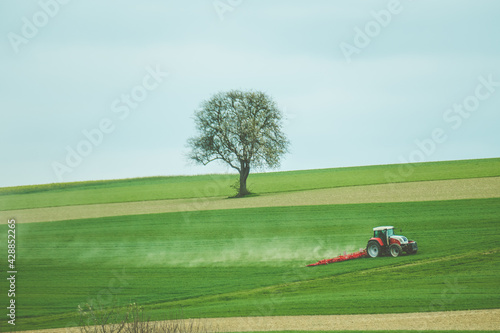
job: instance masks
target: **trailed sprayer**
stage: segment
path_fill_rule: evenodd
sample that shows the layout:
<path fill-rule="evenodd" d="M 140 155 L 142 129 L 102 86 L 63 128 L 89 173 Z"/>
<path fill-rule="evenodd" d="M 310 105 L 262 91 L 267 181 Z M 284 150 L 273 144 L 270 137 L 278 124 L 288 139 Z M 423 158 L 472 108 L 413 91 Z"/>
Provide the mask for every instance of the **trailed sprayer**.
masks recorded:
<path fill-rule="evenodd" d="M 321 260 L 316 263 L 308 265 L 308 267 L 313 266 L 324 265 L 337 262 L 367 257 L 375 258 L 384 255 L 389 255 L 396 258 L 404 252 L 407 254 L 416 254 L 418 250 L 417 244 L 414 240 L 410 240 L 404 236 L 394 234 L 394 226 L 381 226 L 373 228 L 373 237 L 369 239 L 366 249 L 360 249 L 360 251 L 349 254 L 345 253 L 344 254 L 334 258 Z"/>

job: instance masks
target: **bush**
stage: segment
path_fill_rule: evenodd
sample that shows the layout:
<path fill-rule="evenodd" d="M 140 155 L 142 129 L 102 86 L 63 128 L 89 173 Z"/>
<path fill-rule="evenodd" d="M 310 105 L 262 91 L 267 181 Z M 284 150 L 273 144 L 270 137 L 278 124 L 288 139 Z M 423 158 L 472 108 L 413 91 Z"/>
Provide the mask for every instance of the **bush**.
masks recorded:
<path fill-rule="evenodd" d="M 191 320 L 180 319 L 161 321 L 151 321 L 149 316 L 146 315 L 143 308 L 134 303 L 125 308 L 116 307 L 106 308 L 100 305 L 95 306 L 87 304 L 84 307 L 78 306 L 79 320 L 79 328 L 81 333 L 202 333 L 215 332 L 215 330 L 210 329 L 199 320 Z"/>

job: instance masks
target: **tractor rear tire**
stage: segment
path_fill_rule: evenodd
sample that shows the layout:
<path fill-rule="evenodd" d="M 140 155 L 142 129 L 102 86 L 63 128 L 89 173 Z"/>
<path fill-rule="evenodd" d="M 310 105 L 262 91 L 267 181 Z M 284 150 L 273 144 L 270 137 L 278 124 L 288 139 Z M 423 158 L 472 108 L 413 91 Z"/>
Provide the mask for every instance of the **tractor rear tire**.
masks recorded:
<path fill-rule="evenodd" d="M 397 257 L 402 253 L 402 249 L 400 245 L 395 243 L 393 244 L 391 244 L 389 248 L 389 252 L 392 257 Z"/>
<path fill-rule="evenodd" d="M 381 252 L 381 247 L 379 243 L 377 241 L 373 240 L 371 241 L 369 241 L 367 245 L 366 251 L 369 256 L 369 257 L 374 258 L 380 256 Z"/>

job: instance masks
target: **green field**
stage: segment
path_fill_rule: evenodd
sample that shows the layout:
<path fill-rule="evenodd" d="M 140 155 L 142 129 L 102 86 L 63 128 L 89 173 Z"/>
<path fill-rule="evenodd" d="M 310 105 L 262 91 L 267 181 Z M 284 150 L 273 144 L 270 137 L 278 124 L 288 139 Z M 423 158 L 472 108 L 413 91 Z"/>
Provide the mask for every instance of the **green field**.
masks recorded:
<path fill-rule="evenodd" d="M 75 326 L 77 305 L 93 302 L 122 306 L 135 302 L 144 306 L 153 319 L 172 318 L 181 310 L 186 317 L 208 317 L 396 313 L 500 308 L 500 198 L 411 202 L 229 209 L 190 212 L 187 220 L 184 212 L 84 219 L 54 222 L 18 223 L 16 227 L 17 282 L 20 293 L 16 296 L 18 328 L 33 329 Z M 10 203 L 9 209 L 48 206 L 53 198 L 58 205 L 91 203 L 98 199 L 133 201 L 142 197 L 130 188 L 142 188 L 151 195 L 146 199 L 191 197 L 197 193 L 228 196 L 229 192 L 204 191 L 219 186 L 214 179 L 227 175 L 147 179 L 42 187 L 4 188 L 3 202 Z M 398 165 L 255 175 L 255 191 L 269 192 L 296 191 L 301 189 L 383 183 L 384 172 L 397 170 Z M 391 258 L 362 259 L 309 268 L 304 265 L 364 247 L 372 232 L 371 228 L 380 225 L 395 225 L 407 237 L 417 240 L 420 250 L 417 255 Z M 410 181 L 498 176 L 500 158 L 487 160 L 432 163 L 417 166 Z M 6 251 L 1 250 L 0 261 L 6 263 Z M 1 237 L 0 248 L 6 249 L 6 237 Z M 8 300 L 2 296 L 0 306 L 5 309 Z M 0 226 L 1 235 L 6 235 L 6 224 Z M 0 285 L 6 291 L 6 279 L 2 278 Z M 324 178 L 323 172 L 336 179 Z M 159 190 L 150 194 L 146 188 Z"/>
<path fill-rule="evenodd" d="M 237 180 L 237 175 L 205 175 L 198 176 L 162 177 L 56 184 L 0 188 L 0 211 L 33 208 L 104 203 L 124 202 L 207 197 L 227 197 L 235 194 L 235 190 L 230 188 Z M 251 174 L 248 180 L 249 190 L 257 194 L 297 191 L 316 189 L 391 183 L 487 177 L 500 176 L 500 158 L 490 159 L 424 163 L 405 165 L 391 165 L 281 172 Z"/>

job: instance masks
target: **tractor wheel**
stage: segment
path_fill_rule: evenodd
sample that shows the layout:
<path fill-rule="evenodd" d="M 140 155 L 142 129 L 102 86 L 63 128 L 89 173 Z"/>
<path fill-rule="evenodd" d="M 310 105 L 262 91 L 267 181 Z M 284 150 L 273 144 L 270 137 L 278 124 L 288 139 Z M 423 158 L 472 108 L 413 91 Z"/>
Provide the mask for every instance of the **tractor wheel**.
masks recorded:
<path fill-rule="evenodd" d="M 381 253 L 381 248 L 380 244 L 376 241 L 372 241 L 369 241 L 367 245 L 366 251 L 369 256 L 373 258 L 378 257 Z"/>
<path fill-rule="evenodd" d="M 389 252 L 392 257 L 397 257 L 402 253 L 402 249 L 400 245 L 393 243 L 395 244 L 391 244 L 389 248 Z"/>

